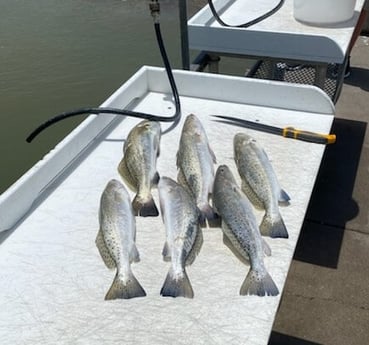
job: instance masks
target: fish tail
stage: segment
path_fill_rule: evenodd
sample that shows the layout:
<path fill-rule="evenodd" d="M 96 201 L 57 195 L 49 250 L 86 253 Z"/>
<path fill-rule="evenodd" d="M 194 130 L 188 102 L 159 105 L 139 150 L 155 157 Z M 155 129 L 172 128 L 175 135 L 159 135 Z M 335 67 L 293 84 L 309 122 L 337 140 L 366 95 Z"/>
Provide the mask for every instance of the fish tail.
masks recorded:
<path fill-rule="evenodd" d="M 278 296 L 279 292 L 278 288 L 271 277 L 267 271 L 262 274 L 252 269 L 250 269 L 241 287 L 240 291 L 240 295 L 246 295 L 269 296 Z"/>
<path fill-rule="evenodd" d="M 128 299 L 138 297 L 143 297 L 147 295 L 145 291 L 136 278 L 131 272 L 126 279 L 121 274 L 117 273 L 111 286 L 105 297 L 105 300 L 122 299 Z"/>
<path fill-rule="evenodd" d="M 166 241 L 163 248 L 162 252 L 163 260 L 167 262 L 171 261 L 171 256 L 168 242 Z"/>
<path fill-rule="evenodd" d="M 290 201 L 290 198 L 288 194 L 282 189 L 281 189 L 279 193 L 278 202 L 281 206 L 288 206 Z"/>
<path fill-rule="evenodd" d="M 212 219 L 208 218 L 208 221 L 209 227 L 215 228 L 213 227 L 221 227 L 221 218 L 218 214 L 214 212 L 213 215 Z"/>
<path fill-rule="evenodd" d="M 160 178 L 160 176 L 158 172 L 156 172 L 154 176 L 152 181 L 153 185 L 153 186 L 157 186 L 159 182 Z"/>
<path fill-rule="evenodd" d="M 150 217 L 155 217 L 159 215 L 159 212 L 152 196 L 150 194 L 150 197 L 145 199 L 140 196 L 137 194 L 132 202 L 132 206 L 135 214 L 135 216 Z"/>
<path fill-rule="evenodd" d="M 269 236 L 273 238 L 287 238 L 289 237 L 287 229 L 282 218 L 280 214 L 278 212 L 278 216 L 276 216 L 272 217 L 267 211 L 264 216 L 260 225 L 260 231 L 262 235 Z"/>
<path fill-rule="evenodd" d="M 179 277 L 175 275 L 173 269 L 171 268 L 168 273 L 165 280 L 160 293 L 162 296 L 171 297 L 180 297 L 193 298 L 194 294 L 190 281 L 187 274 L 185 270 L 183 270 L 183 274 Z"/>

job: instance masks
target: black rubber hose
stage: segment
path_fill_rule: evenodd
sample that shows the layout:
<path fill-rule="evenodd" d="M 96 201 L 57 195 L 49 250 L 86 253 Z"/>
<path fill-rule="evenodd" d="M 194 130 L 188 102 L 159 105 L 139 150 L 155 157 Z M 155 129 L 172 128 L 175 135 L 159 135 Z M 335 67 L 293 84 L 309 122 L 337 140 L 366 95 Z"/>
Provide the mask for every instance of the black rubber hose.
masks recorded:
<path fill-rule="evenodd" d="M 262 15 L 253 20 L 243 24 L 237 25 L 231 25 L 224 22 L 220 17 L 217 12 L 215 8 L 212 0 L 208 0 L 208 3 L 211 11 L 214 17 L 219 24 L 223 26 L 228 27 L 246 28 L 258 23 L 267 18 L 275 13 L 281 8 L 284 3 L 285 0 L 280 0 L 280 2 L 274 8 Z"/>
<path fill-rule="evenodd" d="M 86 114 L 94 114 L 98 115 L 103 114 L 110 114 L 127 116 L 162 122 L 173 122 L 177 124 L 180 118 L 181 112 L 181 108 L 179 96 L 169 60 L 166 52 L 160 29 L 160 23 L 156 21 L 154 24 L 156 36 L 162 58 L 172 91 L 175 105 L 175 115 L 168 117 L 144 113 L 121 109 L 106 107 L 92 108 L 86 107 L 62 113 L 51 118 L 36 128 L 25 140 L 29 143 L 39 134 L 44 130 L 54 124 L 60 121 L 74 116 Z"/>

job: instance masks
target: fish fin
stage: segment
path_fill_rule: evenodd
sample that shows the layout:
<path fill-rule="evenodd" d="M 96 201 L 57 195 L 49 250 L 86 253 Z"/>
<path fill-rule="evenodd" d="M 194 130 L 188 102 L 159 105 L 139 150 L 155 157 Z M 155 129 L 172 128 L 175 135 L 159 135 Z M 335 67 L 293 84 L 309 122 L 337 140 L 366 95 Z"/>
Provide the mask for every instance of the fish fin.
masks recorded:
<path fill-rule="evenodd" d="M 157 186 L 159 182 L 160 178 L 160 176 L 158 172 L 157 171 L 154 175 L 152 182 L 153 186 Z"/>
<path fill-rule="evenodd" d="M 205 228 L 207 227 L 206 218 L 201 212 L 198 219 L 199 219 L 199 224 L 201 228 Z"/>
<path fill-rule="evenodd" d="M 127 166 L 125 158 L 123 157 L 118 166 L 118 171 L 120 175 L 128 187 L 133 191 L 137 191 L 137 183 L 135 179 L 132 176 Z"/>
<path fill-rule="evenodd" d="M 142 297 L 146 296 L 146 292 L 132 273 L 128 277 L 128 279 L 124 279 L 121 275 L 117 273 L 111 286 L 105 297 L 105 300 L 122 299 L 128 299 L 138 297 Z"/>
<path fill-rule="evenodd" d="M 250 201 L 254 206 L 256 208 L 260 210 L 262 210 L 264 209 L 264 205 L 257 195 L 247 182 L 242 179 L 241 184 L 241 189 L 246 196 L 247 196 Z"/>
<path fill-rule="evenodd" d="M 263 251 L 266 256 L 271 256 L 272 254 L 271 248 L 270 247 L 267 242 L 266 242 L 264 238 L 260 238 L 262 239 L 262 243 Z"/>
<path fill-rule="evenodd" d="M 218 164 L 217 163 L 216 157 L 214 152 L 210 147 L 208 144 L 208 149 L 211 156 L 212 160 L 214 164 Z"/>
<path fill-rule="evenodd" d="M 176 165 L 178 169 L 180 166 L 180 155 L 179 151 L 177 151 L 176 156 Z"/>
<path fill-rule="evenodd" d="M 183 171 L 180 169 L 178 169 L 177 178 L 177 182 L 182 185 L 183 185 L 187 182 L 186 181 Z"/>
<path fill-rule="evenodd" d="M 218 216 L 214 211 L 212 207 L 207 203 L 203 203 L 202 205 L 199 205 L 199 207 L 201 214 L 201 226 L 204 227 L 206 226 L 206 220 L 208 220 L 208 223 L 210 227 L 219 227 L 220 225 L 220 220 Z"/>
<path fill-rule="evenodd" d="M 189 187 L 192 186 L 194 186 L 196 182 L 197 179 L 196 176 L 197 175 L 191 174 L 187 177 L 189 178 L 186 180 Z"/>
<path fill-rule="evenodd" d="M 287 238 L 289 237 L 287 229 L 282 218 L 280 214 L 276 217 L 271 217 L 270 214 L 266 213 L 265 214 L 260 225 L 260 231 L 262 235 L 267 236 L 274 238 Z"/>
<path fill-rule="evenodd" d="M 221 217 L 215 212 L 213 212 L 213 217 L 210 219 L 208 219 L 208 223 L 210 228 L 214 228 L 221 227 Z"/>
<path fill-rule="evenodd" d="M 282 189 L 281 188 L 279 194 L 278 199 L 278 203 L 282 206 L 288 206 L 290 203 L 290 198 L 288 194 Z"/>
<path fill-rule="evenodd" d="M 134 211 L 135 216 L 150 217 L 155 217 L 159 215 L 159 212 L 157 208 L 154 200 L 152 196 L 151 195 L 149 199 L 143 199 L 138 195 L 137 194 L 132 202 L 132 206 Z"/>
<path fill-rule="evenodd" d="M 140 257 L 137 247 L 135 243 L 134 242 L 130 252 L 130 262 L 136 262 L 136 263 L 140 261 Z"/>
<path fill-rule="evenodd" d="M 203 236 L 202 229 L 198 226 L 196 227 L 198 227 L 196 235 L 195 240 L 190 251 L 187 256 L 185 264 L 187 265 L 185 266 L 191 265 L 195 260 L 201 249 L 203 242 Z"/>
<path fill-rule="evenodd" d="M 218 211 L 213 203 L 214 220 L 213 218 L 210 222 L 209 220 L 209 226 L 212 228 L 218 228 L 222 227 L 222 218 L 218 212 Z"/>
<path fill-rule="evenodd" d="M 157 159 L 159 157 L 161 153 L 160 144 L 160 139 L 156 142 L 155 149 L 157 153 L 156 155 Z"/>
<path fill-rule="evenodd" d="M 161 295 L 167 297 L 180 297 L 193 298 L 194 295 L 192 287 L 187 274 L 184 269 L 182 277 L 175 277 L 172 267 L 171 267 L 167 275 L 163 285 L 160 292 Z"/>
<path fill-rule="evenodd" d="M 262 275 L 257 272 L 257 271 L 250 269 L 241 287 L 240 291 L 240 295 L 246 295 L 269 296 L 278 296 L 279 292 L 278 288 L 271 277 L 267 271 Z"/>
<path fill-rule="evenodd" d="M 234 246 L 228 236 L 223 233 L 223 242 L 231 251 L 243 264 L 248 265 L 250 264 L 249 259 L 249 258 L 242 255 Z"/>
<path fill-rule="evenodd" d="M 164 246 L 162 252 L 163 259 L 166 263 L 167 262 L 171 261 L 171 257 L 169 245 L 167 241 L 164 244 Z"/>
<path fill-rule="evenodd" d="M 116 268 L 116 264 L 114 260 L 110 254 L 108 249 L 106 246 L 105 242 L 101 228 L 100 228 L 97 235 L 95 242 L 96 245 L 102 258 L 104 263 L 107 267 L 107 268 L 112 269 Z"/>
<path fill-rule="evenodd" d="M 190 187 L 182 170 L 180 168 L 178 171 L 177 178 L 177 182 L 183 187 L 184 187 L 187 192 L 192 196 L 193 196 L 193 193 Z"/>

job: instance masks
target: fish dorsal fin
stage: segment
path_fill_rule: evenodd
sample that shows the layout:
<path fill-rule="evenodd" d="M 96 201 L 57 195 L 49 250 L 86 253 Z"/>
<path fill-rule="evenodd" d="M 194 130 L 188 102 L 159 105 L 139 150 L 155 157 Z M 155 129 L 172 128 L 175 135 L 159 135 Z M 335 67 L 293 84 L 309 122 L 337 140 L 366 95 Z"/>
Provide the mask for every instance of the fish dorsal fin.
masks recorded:
<path fill-rule="evenodd" d="M 176 165 L 178 169 L 180 166 L 181 157 L 180 156 L 180 151 L 177 151 L 176 156 Z"/>
<path fill-rule="evenodd" d="M 171 259 L 170 249 L 167 240 L 164 244 L 164 246 L 162 252 L 163 260 L 167 262 L 172 260 Z"/>
<path fill-rule="evenodd" d="M 130 256 L 129 256 L 131 264 L 133 262 L 139 262 L 140 260 L 140 256 L 137 248 L 135 243 L 133 243 L 130 253 Z"/>
<path fill-rule="evenodd" d="M 214 152 L 210 147 L 208 144 L 208 149 L 210 154 L 212 158 L 213 163 L 216 164 L 217 164 L 217 162 L 216 157 Z"/>
<path fill-rule="evenodd" d="M 178 171 L 177 180 L 180 185 L 181 185 L 192 197 L 193 193 L 189 184 L 187 181 L 185 176 L 182 170 L 180 168 Z"/>
<path fill-rule="evenodd" d="M 196 227 L 198 228 L 194 231 L 197 231 L 195 240 L 191 249 L 186 259 L 186 266 L 190 265 L 192 264 L 199 253 L 201 249 L 203 242 L 203 234 L 200 226 L 198 225 L 200 224 L 195 224 L 194 227 Z"/>
<path fill-rule="evenodd" d="M 288 194 L 282 189 L 280 189 L 279 197 L 278 198 L 278 202 L 282 205 L 288 205 L 290 200 L 290 198 Z"/>
<path fill-rule="evenodd" d="M 125 157 L 123 157 L 118 166 L 118 171 L 127 185 L 131 190 L 136 191 L 137 189 L 137 182 L 133 176 L 131 174 L 127 166 L 127 163 Z"/>
<path fill-rule="evenodd" d="M 266 256 L 271 256 L 272 254 L 272 253 L 271 249 L 269 245 L 265 240 L 265 239 L 262 238 L 262 243 L 263 251 Z"/>
<path fill-rule="evenodd" d="M 223 241 L 224 245 L 228 247 L 233 254 L 234 254 L 236 258 L 246 265 L 250 265 L 250 263 L 248 255 L 242 255 L 235 247 L 231 241 L 226 234 L 223 233 Z M 228 229 L 228 227 L 223 221 L 222 226 L 223 227 L 227 227 Z"/>
<path fill-rule="evenodd" d="M 102 231 L 100 228 L 95 241 L 95 242 L 101 256 L 106 266 L 110 269 L 112 269 L 116 268 L 116 264 L 114 260 L 110 254 L 108 249 L 106 246 Z"/>
<path fill-rule="evenodd" d="M 158 172 L 155 172 L 152 182 L 153 186 L 157 186 L 159 182 L 160 178 L 160 176 Z"/>

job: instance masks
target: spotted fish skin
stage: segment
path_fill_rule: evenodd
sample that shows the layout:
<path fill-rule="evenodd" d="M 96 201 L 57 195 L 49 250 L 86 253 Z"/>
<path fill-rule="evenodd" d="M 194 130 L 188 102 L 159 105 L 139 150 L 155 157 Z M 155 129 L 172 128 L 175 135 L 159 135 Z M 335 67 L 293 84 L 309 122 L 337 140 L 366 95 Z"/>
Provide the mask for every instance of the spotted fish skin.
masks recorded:
<path fill-rule="evenodd" d="M 215 177 L 213 192 L 213 200 L 215 209 L 221 217 L 222 223 L 222 231 L 234 248 L 243 258 L 247 258 L 250 263 L 250 269 L 240 289 L 240 295 L 254 295 L 263 296 L 268 295 L 275 296 L 279 294 L 279 290 L 271 277 L 267 271 L 264 262 L 264 250 L 261 236 L 251 204 L 239 187 L 236 182 L 233 175 L 228 166 L 224 165 L 220 165 L 217 170 Z"/>
<path fill-rule="evenodd" d="M 244 133 L 237 133 L 234 137 L 233 143 L 234 149 L 234 157 L 240 177 L 242 181 L 241 187 L 243 192 L 245 193 L 256 208 L 265 209 L 265 214 L 260 225 L 260 230 L 262 234 L 271 237 L 288 238 L 288 232 L 279 210 L 279 203 L 288 204 L 290 199 L 286 192 L 281 189 L 278 180 L 271 163 L 266 153 L 257 141 L 250 136 Z"/>
<path fill-rule="evenodd" d="M 156 167 L 158 158 L 160 151 L 161 127 L 159 122 L 144 120 L 137 124 L 130 132 L 127 137 L 123 150 L 123 157 L 118 166 L 118 171 L 124 181 L 130 189 L 137 193 L 132 202 L 134 211 L 136 216 L 141 216 L 145 217 L 152 216 L 158 216 L 159 213 L 151 192 L 152 188 L 157 185 L 159 179 L 159 175 Z"/>
<path fill-rule="evenodd" d="M 217 221 L 216 215 L 209 203 L 209 199 L 212 192 L 214 176 L 214 163 L 216 163 L 216 158 L 214 153 L 210 147 L 206 133 L 199 119 L 193 113 L 186 117 L 182 130 L 179 147 L 177 154 L 178 182 L 190 191 L 194 197 L 197 205 L 202 212 L 203 224 L 207 218 L 209 223 Z"/>
<path fill-rule="evenodd" d="M 110 269 L 116 269 L 116 274 L 113 282 L 105 297 L 106 300 L 117 299 L 127 299 L 146 296 L 146 293 L 134 275 L 131 269 L 131 262 L 137 262 L 140 260 L 138 251 L 135 244 L 136 230 L 135 220 L 129 195 L 122 183 L 112 178 L 107 184 L 100 198 L 99 219 L 100 228 L 95 243 L 106 266 Z"/>
<path fill-rule="evenodd" d="M 170 261 L 171 265 L 161 290 L 161 295 L 164 296 L 193 298 L 194 294 L 191 284 L 186 271 L 186 266 L 192 264 L 199 252 L 203 242 L 202 231 L 200 225 L 200 212 L 191 196 L 186 189 L 170 178 L 166 177 L 162 177 L 159 182 L 158 186 L 161 212 L 166 231 L 166 242 L 163 249 L 163 257 L 165 261 Z"/>

